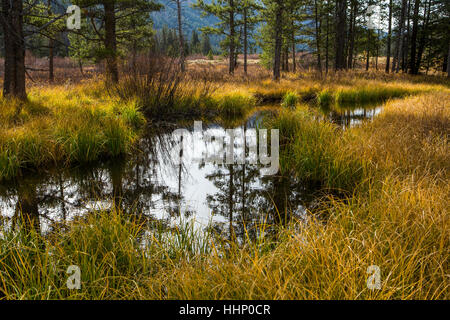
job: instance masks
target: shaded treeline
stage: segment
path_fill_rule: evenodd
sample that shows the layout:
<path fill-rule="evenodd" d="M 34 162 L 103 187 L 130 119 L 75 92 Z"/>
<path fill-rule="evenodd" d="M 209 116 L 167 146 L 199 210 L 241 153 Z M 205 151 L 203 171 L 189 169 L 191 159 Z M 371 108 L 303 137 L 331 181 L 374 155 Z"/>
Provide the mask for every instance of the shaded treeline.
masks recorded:
<path fill-rule="evenodd" d="M 191 41 L 187 41 L 183 32 L 183 13 L 184 1 L 176 0 L 178 27 L 176 31 L 165 30 L 159 35 L 155 35 L 149 14 L 154 11 L 162 10 L 162 6 L 151 0 L 78 0 L 73 3 L 81 8 L 81 29 L 68 30 L 65 22 L 75 11 L 67 14 L 65 8 L 55 0 L 28 1 L 24 0 L 2 0 L 0 15 L 5 61 L 3 95 L 26 99 L 27 67 L 25 63 L 25 50 L 43 50 L 48 52 L 49 64 L 49 82 L 53 80 L 53 59 L 55 55 L 55 47 L 63 45 L 71 56 L 79 62 L 81 73 L 83 61 L 105 62 L 106 79 L 113 84 L 119 81 L 118 59 L 127 57 L 134 62 L 139 53 L 159 51 L 179 58 L 181 70 L 185 71 L 185 58 L 187 54 L 195 52 L 212 55 L 209 35 L 220 35 L 223 39 L 221 45 L 222 53 L 230 59 L 228 71 L 232 76 L 238 66 L 238 54 L 244 54 L 243 70 L 246 75 L 248 67 L 248 54 L 255 51 L 254 39 L 262 50 L 261 59 L 263 64 L 272 69 L 274 79 L 279 81 L 282 72 L 297 71 L 297 51 L 309 51 L 316 57 L 318 73 L 351 69 L 363 66 L 368 70 L 372 67 L 379 69 L 383 60 L 385 72 L 401 72 L 413 74 L 432 71 L 448 72 L 450 51 L 448 27 L 450 23 L 450 5 L 448 1 L 426 0 L 393 0 L 378 2 L 371 0 L 358 1 L 354 0 L 218 0 L 207 1 L 199 0 L 192 5 L 207 15 L 214 15 L 220 21 L 214 26 L 201 28 L 202 40 L 194 33 Z M 373 5 L 380 6 L 379 16 L 374 17 Z"/>

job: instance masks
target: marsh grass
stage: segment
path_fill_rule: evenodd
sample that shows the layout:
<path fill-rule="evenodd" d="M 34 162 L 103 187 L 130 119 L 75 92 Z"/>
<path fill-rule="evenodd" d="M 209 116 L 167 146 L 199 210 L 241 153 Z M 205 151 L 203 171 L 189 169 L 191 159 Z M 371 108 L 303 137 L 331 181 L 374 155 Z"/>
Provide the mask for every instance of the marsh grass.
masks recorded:
<path fill-rule="evenodd" d="M 445 198 L 449 190 L 432 179 L 415 179 L 386 176 L 380 187 L 372 187 L 363 193 L 356 192 L 350 199 L 329 198 L 325 200 L 321 214 L 328 216 L 325 224 L 311 216 L 308 222 L 294 222 L 284 228 L 279 228 L 277 238 L 263 237 L 256 242 L 235 243 L 197 231 L 192 225 L 170 228 L 145 222 L 117 212 L 99 212 L 71 223 L 66 231 L 53 233 L 44 237 L 33 232 L 24 234 L 17 231 L 5 230 L 0 238 L 0 296 L 10 299 L 257 299 L 449 299 L 449 285 L 447 279 L 448 249 L 449 245 Z M 68 290 L 66 284 L 68 265 L 78 265 L 81 271 L 81 290 Z M 367 267 L 377 264 L 381 270 L 381 290 L 372 291 L 367 288 Z"/>
<path fill-rule="evenodd" d="M 328 107 L 332 104 L 334 100 L 333 93 L 332 91 L 328 89 L 324 89 L 317 94 L 317 100 L 318 104 L 322 107 Z"/>
<path fill-rule="evenodd" d="M 24 103 L 5 99 L 1 99 L 0 122 L 2 126 L 0 130 L 0 179 L 10 179 L 23 173 L 24 170 L 37 169 L 59 163 L 68 164 L 94 162 L 105 156 L 114 157 L 128 153 L 145 121 L 144 117 L 138 107 L 134 103 L 120 104 L 104 95 L 100 96 L 102 89 L 99 83 L 90 83 L 73 86 L 68 90 L 63 86 L 57 86 L 50 88 L 37 88 L 29 93 L 29 101 Z"/>
<path fill-rule="evenodd" d="M 300 100 L 298 95 L 294 92 L 287 92 L 283 99 L 282 106 L 283 107 L 288 108 L 295 109 Z"/>
<path fill-rule="evenodd" d="M 256 103 L 254 98 L 250 97 L 236 93 L 232 93 L 230 94 L 216 97 L 220 114 L 222 117 L 229 118 L 242 118 L 246 116 L 250 110 L 254 108 Z"/>
<path fill-rule="evenodd" d="M 376 102 L 383 102 L 389 99 L 396 98 L 400 98 L 408 95 L 412 95 L 417 94 L 421 90 L 408 88 L 392 86 L 376 86 L 372 87 L 366 86 L 361 87 L 340 89 L 335 93 L 335 103 L 339 105 L 342 104 L 364 104 Z"/>
<path fill-rule="evenodd" d="M 169 228 L 161 223 L 151 221 L 116 211 L 111 212 L 93 212 L 83 218 L 75 220 L 63 227 L 43 236 L 30 226 L 27 215 L 23 215 L 20 221 L 21 227 L 15 229 L 3 228 L 0 233 L 0 296 L 9 299 L 134 299 L 144 298 L 148 279 L 154 276 L 164 268 L 171 268 L 181 259 L 197 259 L 210 253 L 212 248 L 209 235 L 198 231 L 192 222 L 186 222 L 175 228 Z M 66 269 L 73 264 L 81 269 L 82 290 L 69 290 L 66 285 Z"/>
<path fill-rule="evenodd" d="M 361 183 L 367 184 L 376 177 L 375 172 L 401 172 L 410 174 L 433 175 L 437 174 L 446 176 L 448 169 L 445 163 L 449 161 L 447 153 L 450 119 L 448 103 L 449 92 L 427 94 L 402 100 L 394 100 L 387 103 L 384 112 L 372 121 L 362 126 L 343 131 L 335 125 L 325 121 L 321 121 L 314 111 L 306 107 L 289 112 L 283 112 L 267 123 L 272 127 L 280 127 L 284 137 L 289 137 L 286 148 L 282 148 L 281 161 L 287 165 L 282 166 L 302 179 L 321 182 L 326 188 L 351 191 Z"/>
<path fill-rule="evenodd" d="M 180 70 L 178 60 L 156 55 L 155 56 L 141 57 L 135 71 L 123 76 L 120 82 L 108 88 L 109 95 L 114 98 L 119 98 L 120 101 L 127 104 L 132 103 L 138 104 L 140 111 L 145 114 L 147 118 L 154 122 L 161 121 L 211 116 L 210 114 L 218 111 L 212 104 L 212 95 L 215 89 L 214 84 L 206 80 L 197 79 L 197 81 L 193 81 L 187 74 Z"/>
<path fill-rule="evenodd" d="M 331 188 L 348 188 L 347 196 L 330 196 L 314 211 L 309 223 L 295 224 L 282 230 L 274 249 L 262 254 L 251 245 L 233 250 L 229 257 L 211 256 L 208 263 L 197 261 L 181 264 L 176 270 L 168 269 L 163 283 L 170 298 L 198 299 L 447 299 L 450 295 L 448 276 L 448 264 L 449 232 L 447 199 L 449 194 L 448 175 L 449 92 L 441 92 L 389 102 L 381 116 L 370 123 L 342 132 L 332 125 L 318 121 L 313 112 L 304 106 L 294 111 L 283 110 L 271 123 L 280 129 L 285 140 L 281 152 L 289 152 L 284 167 L 294 164 L 294 173 L 320 179 Z M 373 291 L 366 288 L 367 268 L 377 264 L 381 269 L 382 289 Z M 327 217 L 325 223 L 315 220 L 316 216 Z"/>
<path fill-rule="evenodd" d="M 418 80 L 413 83 L 405 76 L 395 85 L 421 91 L 413 96 L 387 102 L 382 113 L 372 121 L 344 131 L 331 124 L 321 121 L 314 108 L 299 104 L 295 110 L 284 108 L 267 123 L 280 130 L 281 166 L 284 174 L 320 181 L 325 189 L 346 191 L 337 194 L 331 193 L 309 212 L 307 221 L 293 222 L 284 227 L 277 227 L 277 237 L 260 237 L 258 241 L 230 242 L 210 232 L 204 233 L 189 225 L 172 228 L 118 212 L 97 212 L 69 223 L 68 227 L 45 235 L 19 228 L 4 227 L 0 233 L 0 297 L 11 299 L 261 299 L 450 299 L 448 263 L 450 245 L 448 215 L 448 200 L 450 193 L 448 169 L 449 160 L 448 143 L 450 123 L 450 94 L 447 88 L 437 85 L 431 88 Z M 0 161 L 4 176 L 29 163 L 40 154 L 50 153 L 54 159 L 68 159 L 65 141 L 94 119 L 101 120 L 99 127 L 92 127 L 93 132 L 101 132 L 102 143 L 109 139 L 112 145 L 106 149 L 121 150 L 115 143 L 122 140 L 122 134 L 105 134 L 104 125 L 116 121 L 127 128 L 132 122 L 121 112 L 113 111 L 109 102 L 80 93 L 71 93 L 81 104 L 83 112 L 73 114 L 79 109 L 70 98 L 57 103 L 66 93 L 59 93 L 59 99 L 47 101 L 48 109 L 24 106 L 17 116 L 8 107 L 2 110 Z M 81 270 L 83 288 L 79 291 L 69 291 L 66 286 L 68 265 L 78 265 Z M 375 264 L 381 268 L 381 290 L 368 290 L 366 268 Z M 380 81 L 362 75 L 350 77 L 344 73 L 329 80 L 339 80 L 349 87 L 359 81 L 362 86 Z M 348 99 L 369 99 L 373 96 L 386 97 L 386 93 L 348 93 Z M 283 80 L 275 91 L 296 90 L 294 84 Z M 324 94 L 323 99 L 330 99 L 340 88 L 330 86 L 330 94 Z M 252 96 L 249 89 L 234 89 L 243 97 Z M 32 129 L 42 129 L 37 136 L 25 134 Z M 31 143 L 38 143 L 29 152 L 21 149 Z M 87 102 L 96 104 L 95 108 L 86 108 Z M 261 226 L 262 231 L 273 226 Z M 389 95 L 402 93 L 394 90 Z M 233 100 L 229 108 L 234 111 Z"/>
<path fill-rule="evenodd" d="M 351 191 L 363 180 L 365 167 L 363 159 L 355 158 L 343 139 L 344 132 L 332 123 L 320 121 L 318 116 L 306 106 L 304 106 L 294 111 L 288 111 L 280 112 L 277 117 L 268 120 L 266 125 L 275 128 L 279 128 L 282 139 L 280 143 L 280 161 L 283 174 L 288 175 L 294 174 L 301 180 L 321 183 L 326 188 L 344 191 Z"/>
<path fill-rule="evenodd" d="M 428 82 L 420 78 L 411 78 L 407 76 L 400 77 L 390 76 L 389 81 L 379 74 L 369 76 L 356 73 L 349 72 L 342 74 L 335 74 L 322 78 L 307 74 L 295 77 L 287 77 L 277 82 L 267 79 L 246 84 L 234 83 L 225 83 L 218 90 L 218 92 L 226 92 L 232 90 L 237 90 L 248 95 L 255 97 L 260 104 L 282 103 L 284 98 L 288 93 L 295 94 L 301 102 L 317 103 L 321 106 L 347 104 L 385 103 L 388 99 L 400 98 L 430 92 L 436 92 L 448 90 L 449 84 L 446 79 L 441 79 Z"/>

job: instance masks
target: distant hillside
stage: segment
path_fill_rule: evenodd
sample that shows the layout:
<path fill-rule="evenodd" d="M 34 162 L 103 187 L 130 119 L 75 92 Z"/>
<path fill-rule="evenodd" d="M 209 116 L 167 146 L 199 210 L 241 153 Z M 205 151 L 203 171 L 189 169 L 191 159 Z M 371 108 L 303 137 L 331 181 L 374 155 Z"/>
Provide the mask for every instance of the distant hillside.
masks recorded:
<path fill-rule="evenodd" d="M 192 8 L 192 5 L 196 0 L 186 0 L 182 2 L 183 7 L 182 11 L 183 21 L 183 27 L 185 36 L 190 40 L 192 35 L 192 31 L 207 26 L 212 26 L 219 20 L 212 16 L 202 17 L 200 10 Z M 170 28 L 178 28 L 177 14 L 176 3 L 169 0 L 159 0 L 159 3 L 163 4 L 164 8 L 159 12 L 152 13 L 155 30 L 161 30 L 165 24 Z M 216 36 L 211 36 L 211 43 L 214 48 L 219 48 L 220 37 Z"/>

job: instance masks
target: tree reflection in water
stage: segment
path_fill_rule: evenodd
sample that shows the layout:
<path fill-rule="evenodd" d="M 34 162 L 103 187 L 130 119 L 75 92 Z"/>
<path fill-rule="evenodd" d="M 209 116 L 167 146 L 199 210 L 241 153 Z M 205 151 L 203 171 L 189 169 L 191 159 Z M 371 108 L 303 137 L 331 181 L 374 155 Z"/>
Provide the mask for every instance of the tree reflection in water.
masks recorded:
<path fill-rule="evenodd" d="M 93 166 L 81 166 L 69 169 L 54 169 L 42 174 L 30 174 L 13 182 L 0 184 L 0 209 L 3 223 L 14 228 L 18 227 L 20 220 L 26 221 L 24 228 L 43 233 L 51 232 L 63 226 L 65 221 L 76 219 L 98 210 L 110 210 L 115 208 L 146 221 L 159 221 L 168 226 L 172 225 L 179 219 L 196 219 L 203 228 L 211 222 L 214 229 L 230 239 L 245 239 L 254 240 L 258 237 L 260 222 L 265 221 L 268 225 L 286 224 L 295 216 L 305 215 L 305 209 L 314 198 L 313 192 L 310 188 L 290 177 L 278 176 L 261 176 L 261 166 L 252 162 L 234 165 L 199 163 L 199 155 L 186 149 L 181 155 L 181 164 L 174 161 L 180 154 L 176 154 L 173 126 L 168 128 L 148 130 L 146 135 L 141 139 L 132 155 L 122 159 L 116 159 Z M 244 138 L 256 134 L 262 118 L 261 114 L 256 114 L 237 127 L 244 131 Z M 188 140 L 204 151 L 209 148 L 203 140 L 199 142 L 192 124 L 188 129 L 191 133 Z M 225 129 L 218 125 L 211 124 L 203 129 L 205 133 L 217 132 L 225 134 Z M 240 142 L 240 153 L 246 140 Z"/>

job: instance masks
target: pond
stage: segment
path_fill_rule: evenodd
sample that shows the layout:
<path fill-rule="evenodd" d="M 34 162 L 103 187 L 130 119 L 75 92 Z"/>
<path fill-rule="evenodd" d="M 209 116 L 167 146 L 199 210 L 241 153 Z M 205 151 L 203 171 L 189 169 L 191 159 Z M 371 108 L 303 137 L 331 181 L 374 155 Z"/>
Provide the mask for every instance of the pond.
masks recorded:
<path fill-rule="evenodd" d="M 180 155 L 176 146 L 178 142 L 173 133 L 175 126 L 156 130 L 149 127 L 132 155 L 122 159 L 115 159 L 92 166 L 83 166 L 67 169 L 51 169 L 39 174 L 29 174 L 12 182 L 0 183 L 0 222 L 11 228 L 23 217 L 32 222 L 31 226 L 44 234 L 51 232 L 65 223 L 96 211 L 120 208 L 125 214 L 136 215 L 149 221 L 157 221 L 168 227 L 176 226 L 181 221 L 194 221 L 198 228 L 212 228 L 226 237 L 256 236 L 259 224 L 263 221 L 268 224 L 288 223 L 293 217 L 304 218 L 307 208 L 314 206 L 320 190 L 318 186 L 302 184 L 292 177 L 262 174 L 264 165 L 259 164 L 219 164 L 202 161 L 198 155 L 217 147 L 218 141 L 201 139 L 205 136 L 226 136 L 226 127 L 217 123 L 203 124 L 202 133 L 197 132 L 192 123 L 184 127 L 188 133 L 185 138 L 194 146 L 196 151 L 184 150 L 180 161 L 175 161 Z M 344 128 L 358 123 L 377 114 L 379 109 L 354 109 L 350 110 L 325 112 L 326 117 Z M 243 152 L 246 139 L 256 136 L 261 127 L 262 120 L 270 111 L 256 113 L 232 127 L 243 132 L 244 141 L 235 140 L 236 153 Z"/>

